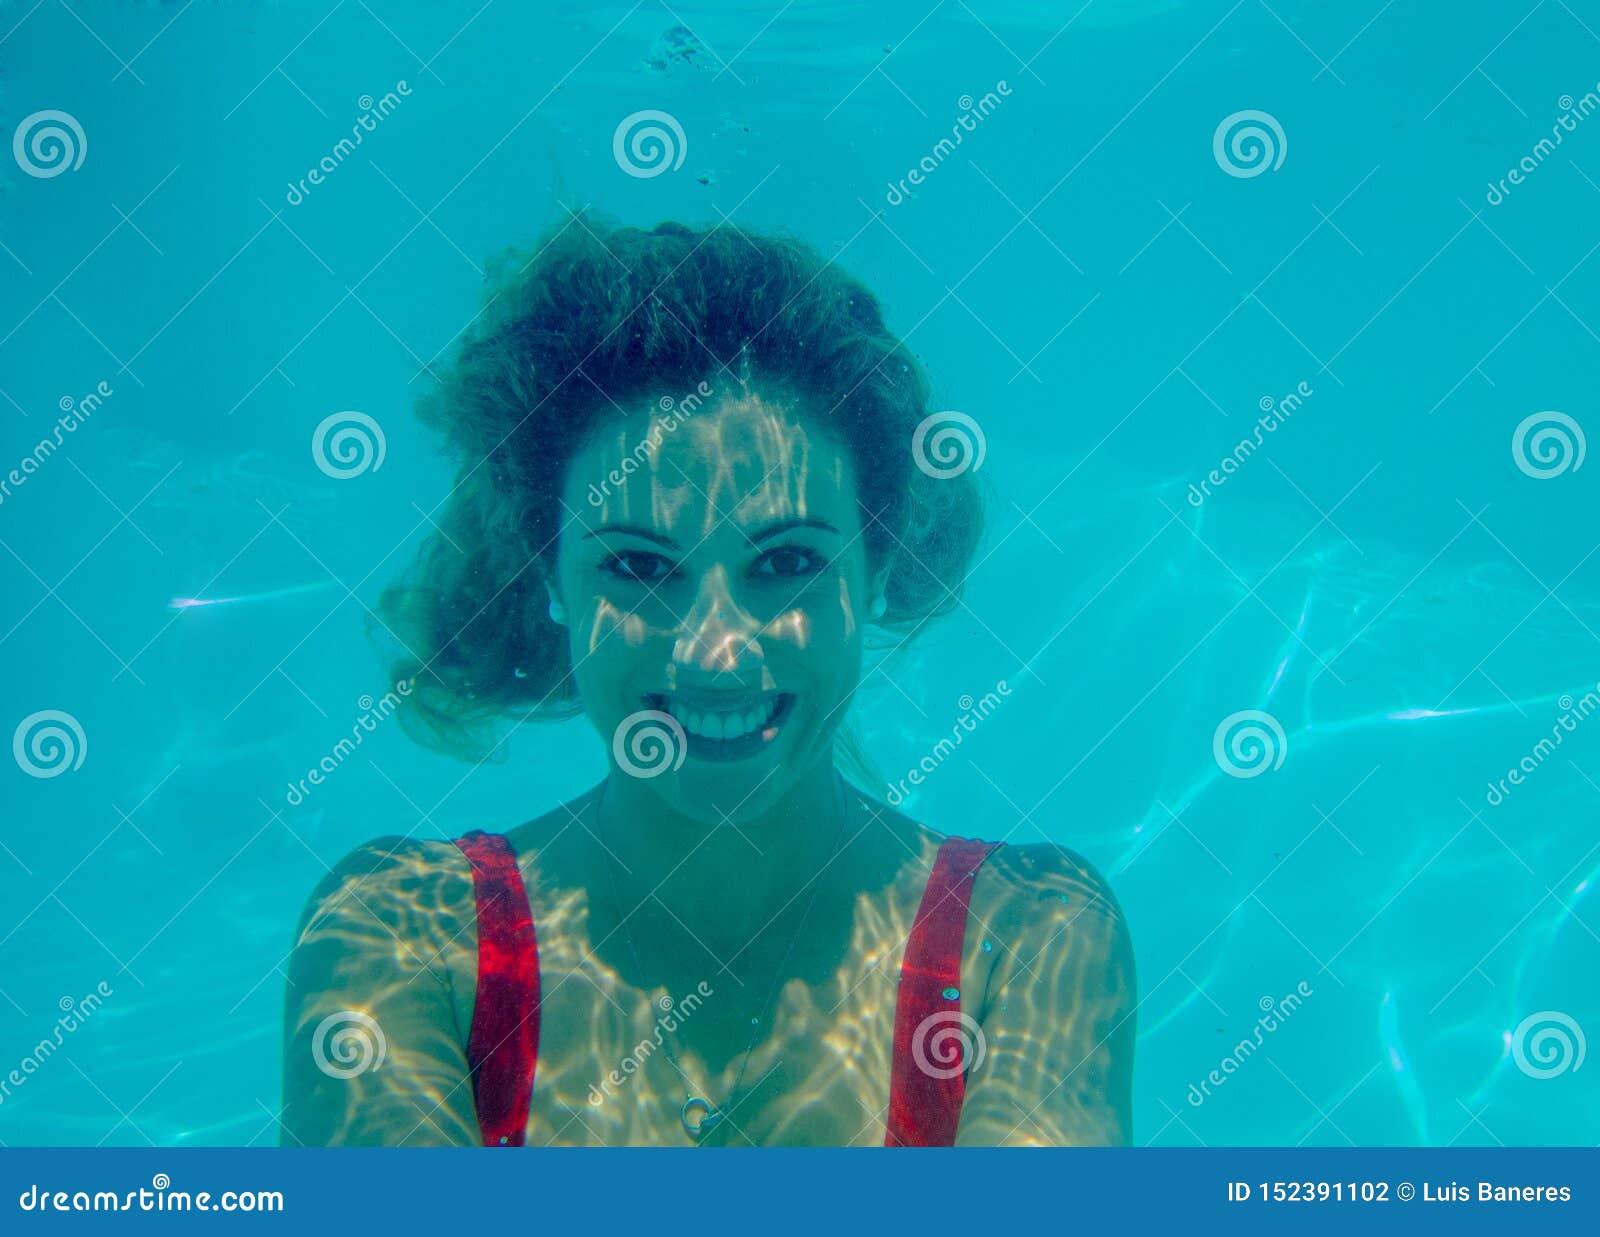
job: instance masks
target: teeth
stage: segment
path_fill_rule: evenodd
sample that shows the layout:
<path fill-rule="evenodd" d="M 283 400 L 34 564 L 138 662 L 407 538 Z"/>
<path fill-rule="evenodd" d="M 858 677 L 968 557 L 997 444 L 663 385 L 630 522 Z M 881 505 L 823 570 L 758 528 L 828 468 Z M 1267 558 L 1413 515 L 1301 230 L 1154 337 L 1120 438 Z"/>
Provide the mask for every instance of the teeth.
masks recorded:
<path fill-rule="evenodd" d="M 763 727 L 770 722 L 779 705 L 779 699 L 775 697 L 743 713 L 727 712 L 701 712 L 688 708 L 668 695 L 665 699 L 665 709 L 682 724 L 686 731 L 699 737 L 719 741 L 727 741 L 741 737 Z"/>

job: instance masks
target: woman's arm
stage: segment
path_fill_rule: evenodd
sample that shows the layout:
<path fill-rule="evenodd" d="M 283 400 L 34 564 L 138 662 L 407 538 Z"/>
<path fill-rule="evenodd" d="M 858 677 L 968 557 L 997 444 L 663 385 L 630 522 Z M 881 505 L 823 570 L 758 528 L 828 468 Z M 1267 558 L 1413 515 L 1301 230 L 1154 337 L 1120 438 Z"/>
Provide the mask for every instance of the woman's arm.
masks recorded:
<path fill-rule="evenodd" d="M 347 855 L 314 890 L 302 915 L 289 965 L 284 1035 L 284 1097 L 279 1140 L 285 1145 L 471 1145 L 479 1139 L 461 1030 L 457 1023 L 449 959 L 476 946 L 470 871 L 452 844 L 410 841 L 392 837 L 370 842 Z"/>
<path fill-rule="evenodd" d="M 999 955 L 978 1016 L 984 1059 L 969 1075 L 957 1145 L 998 1146 L 1124 1145 L 1132 1138 L 1131 1098 L 1136 1020 L 1136 978 L 1131 938 L 1117 902 L 1102 877 L 1085 860 L 1064 848 L 1044 844 L 1002 847 L 980 871 L 980 881 L 993 865 L 1000 890 L 989 924 L 973 920 L 968 933 L 983 931 Z M 976 1048 L 965 1054 L 970 1070 Z"/>

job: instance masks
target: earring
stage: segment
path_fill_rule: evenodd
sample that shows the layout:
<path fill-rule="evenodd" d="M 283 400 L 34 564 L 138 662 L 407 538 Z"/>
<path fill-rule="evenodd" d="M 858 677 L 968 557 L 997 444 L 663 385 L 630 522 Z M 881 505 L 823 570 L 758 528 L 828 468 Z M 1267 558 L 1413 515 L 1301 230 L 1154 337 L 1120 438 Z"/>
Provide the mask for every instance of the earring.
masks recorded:
<path fill-rule="evenodd" d="M 553 622 L 559 625 L 565 625 L 567 618 L 565 607 L 558 601 L 552 599 L 549 605 L 548 610 L 549 616 Z"/>
<path fill-rule="evenodd" d="M 869 616 L 875 620 L 880 618 L 885 614 L 887 606 L 885 597 L 881 595 L 874 599 L 869 608 Z"/>

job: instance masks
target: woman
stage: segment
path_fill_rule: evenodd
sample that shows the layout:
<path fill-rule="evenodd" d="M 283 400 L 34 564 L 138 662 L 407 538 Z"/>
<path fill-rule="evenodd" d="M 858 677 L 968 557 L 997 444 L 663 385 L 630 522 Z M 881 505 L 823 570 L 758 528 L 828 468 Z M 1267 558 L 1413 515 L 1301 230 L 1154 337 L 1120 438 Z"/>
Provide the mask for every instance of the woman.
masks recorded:
<path fill-rule="evenodd" d="M 586 714 L 606 745 L 608 772 L 594 789 L 507 833 L 443 840 L 385 837 L 349 854 L 309 898 L 289 973 L 282 1141 L 312 1144 L 666 1145 L 1105 1144 L 1129 1140 L 1134 1004 L 1132 946 L 1114 897 L 1087 862 L 1054 844 L 1007 840 L 1018 824 L 995 819 L 989 842 L 948 839 L 856 788 L 870 783 L 842 724 L 861 673 L 864 623 L 907 634 L 955 604 L 979 534 L 979 505 L 971 474 L 925 466 L 927 383 L 863 286 L 797 243 L 721 228 L 604 229 L 578 215 L 531 252 L 505 254 L 453 369 L 422 410 L 462 460 L 456 488 L 408 583 L 385 595 L 384 623 L 408 651 L 396 668 L 411 732 L 460 755 L 493 755 L 497 720 Z"/>

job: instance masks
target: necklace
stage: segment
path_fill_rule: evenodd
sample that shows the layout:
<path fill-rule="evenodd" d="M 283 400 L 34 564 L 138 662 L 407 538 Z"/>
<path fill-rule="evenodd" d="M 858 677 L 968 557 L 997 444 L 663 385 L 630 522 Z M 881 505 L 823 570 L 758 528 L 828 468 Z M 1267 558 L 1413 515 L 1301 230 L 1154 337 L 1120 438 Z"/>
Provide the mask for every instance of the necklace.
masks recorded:
<path fill-rule="evenodd" d="M 680 1109 L 680 1124 L 697 1145 L 728 1116 L 729 1106 L 715 1104 L 706 1096 L 695 1093 L 671 1046 L 670 1038 L 664 1037 L 661 1042 L 685 1087 L 685 1099 Z M 793 952 L 820 892 L 820 878 L 776 971 L 761 1014 L 751 1019 L 752 1031 L 744 1050 L 739 1070 L 728 1095 L 729 1103 L 738 1092 L 763 1021 L 770 1012 L 786 965 Z M 637 969 L 642 974 L 643 970 L 636 944 L 628 926 L 609 851 L 601 835 L 599 803 L 604 793 L 604 786 L 595 801 L 596 834 L 603 850 L 602 862 L 606 869 L 622 928 Z M 847 802 L 836 775 L 836 787 L 840 801 L 840 823 L 829 862 L 836 856 L 847 818 Z"/>

